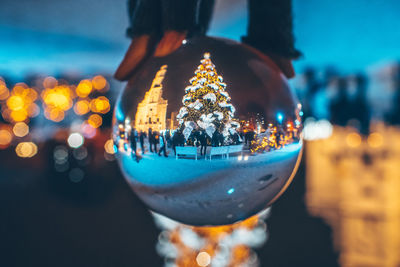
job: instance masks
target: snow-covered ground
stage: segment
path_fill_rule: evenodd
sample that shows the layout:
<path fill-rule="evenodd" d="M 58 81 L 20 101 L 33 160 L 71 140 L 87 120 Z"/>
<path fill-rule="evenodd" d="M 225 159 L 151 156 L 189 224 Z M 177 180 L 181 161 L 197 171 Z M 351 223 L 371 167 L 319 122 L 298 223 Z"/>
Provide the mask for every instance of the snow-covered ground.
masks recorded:
<path fill-rule="evenodd" d="M 190 224 L 227 224 L 243 219 L 258 212 L 279 193 L 293 173 L 302 148 L 302 143 L 293 143 L 281 149 L 260 154 L 245 154 L 227 158 L 220 158 L 211 160 L 175 159 L 175 157 L 161 157 L 155 154 L 144 154 L 140 161 L 136 161 L 131 155 L 119 153 L 119 161 L 126 177 L 133 187 L 135 192 L 155 211 L 182 222 Z"/>

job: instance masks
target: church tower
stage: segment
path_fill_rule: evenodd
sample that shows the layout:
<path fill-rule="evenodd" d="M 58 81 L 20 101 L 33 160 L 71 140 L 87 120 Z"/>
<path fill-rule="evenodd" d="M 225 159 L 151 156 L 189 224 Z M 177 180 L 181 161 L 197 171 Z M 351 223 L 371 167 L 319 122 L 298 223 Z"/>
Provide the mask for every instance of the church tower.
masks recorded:
<path fill-rule="evenodd" d="M 153 81 L 150 89 L 146 92 L 143 100 L 138 105 L 137 112 L 135 118 L 135 129 L 140 132 L 141 131 L 147 132 L 150 127 L 154 131 L 160 131 L 166 129 L 166 113 L 167 109 L 168 101 L 162 98 L 162 81 L 164 80 L 165 74 L 167 70 L 167 65 L 163 65 L 157 73 Z"/>

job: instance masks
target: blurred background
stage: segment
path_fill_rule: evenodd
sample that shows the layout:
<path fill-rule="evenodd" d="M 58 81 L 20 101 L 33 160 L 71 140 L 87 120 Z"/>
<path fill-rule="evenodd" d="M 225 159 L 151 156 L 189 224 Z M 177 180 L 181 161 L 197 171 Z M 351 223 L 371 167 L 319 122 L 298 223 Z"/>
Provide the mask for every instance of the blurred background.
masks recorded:
<path fill-rule="evenodd" d="M 125 84 L 112 79 L 112 75 L 120 62 L 130 42 L 125 34 L 128 23 L 126 0 L 51 1 L 47 0 L 1 0 L 0 8 L 0 266 L 60 266 L 163 266 L 165 254 L 156 251 L 156 243 L 165 239 L 165 233 L 159 231 L 146 209 L 134 195 L 122 177 L 114 158 L 114 150 L 110 135 L 112 111 L 116 97 Z M 305 55 L 294 63 L 297 76 L 290 81 L 303 106 L 306 144 L 302 163 L 294 181 L 287 191 L 272 208 L 267 221 L 268 241 L 256 250 L 260 266 L 400 266 L 400 226 L 400 105 L 400 22 L 398 18 L 400 3 L 394 0 L 310 1 L 293 0 L 294 26 L 297 46 Z M 246 0 L 218 0 L 209 34 L 238 40 L 245 34 L 247 23 Z"/>

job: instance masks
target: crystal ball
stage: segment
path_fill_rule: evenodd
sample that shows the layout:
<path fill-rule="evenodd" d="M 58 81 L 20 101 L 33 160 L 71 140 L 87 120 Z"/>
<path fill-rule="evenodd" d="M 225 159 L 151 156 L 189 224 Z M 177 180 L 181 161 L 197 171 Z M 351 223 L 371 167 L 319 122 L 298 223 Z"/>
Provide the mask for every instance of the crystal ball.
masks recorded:
<path fill-rule="evenodd" d="M 231 40 L 207 37 L 197 37 L 184 41 L 180 48 L 168 56 L 149 58 L 129 81 L 117 100 L 113 121 L 113 138 L 117 159 L 124 175 L 135 193 L 153 211 L 185 224 L 201 226 L 230 224 L 247 218 L 264 210 L 282 194 L 291 182 L 300 160 L 303 145 L 302 136 L 301 108 L 284 75 L 271 59 L 255 49 Z"/>

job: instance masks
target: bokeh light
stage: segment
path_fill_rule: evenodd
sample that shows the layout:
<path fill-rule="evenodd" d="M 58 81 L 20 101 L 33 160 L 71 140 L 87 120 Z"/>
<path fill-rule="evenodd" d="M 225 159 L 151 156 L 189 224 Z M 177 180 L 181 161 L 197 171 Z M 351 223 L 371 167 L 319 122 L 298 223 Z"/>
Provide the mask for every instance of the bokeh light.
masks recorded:
<path fill-rule="evenodd" d="M 102 117 L 99 115 L 97 114 L 93 114 L 89 116 L 88 120 L 88 124 L 92 126 L 93 128 L 97 128 L 101 126 L 102 124 Z"/>
<path fill-rule="evenodd" d="M 86 79 L 80 82 L 76 89 L 76 94 L 80 97 L 84 98 L 88 96 L 92 91 L 92 82 Z"/>
<path fill-rule="evenodd" d="M 101 90 L 105 88 L 107 84 L 107 83 L 106 79 L 102 76 L 100 75 L 96 75 L 98 76 L 93 77 L 92 81 L 92 85 L 94 89 L 99 90 Z"/>
<path fill-rule="evenodd" d="M 211 259 L 210 255 L 206 252 L 201 252 L 197 255 L 196 260 L 196 261 L 199 266 L 207 266 L 211 263 Z"/>
<path fill-rule="evenodd" d="M 14 125 L 13 130 L 14 135 L 18 137 L 22 137 L 26 136 L 29 132 L 29 127 L 26 123 L 22 122 L 19 122 Z"/>
<path fill-rule="evenodd" d="M 115 154 L 115 152 L 114 143 L 112 139 L 108 139 L 110 140 L 107 140 L 104 146 L 104 148 L 106 152 L 106 153 L 111 154 Z"/>
<path fill-rule="evenodd" d="M 4 81 L 2 80 L 0 80 L 0 100 L 6 100 L 9 96 L 10 93 Z"/>
<path fill-rule="evenodd" d="M 44 113 L 46 118 L 55 122 L 59 122 L 63 120 L 65 116 L 64 113 L 64 111 L 57 108 L 48 108 L 50 107 L 46 108 Z"/>
<path fill-rule="evenodd" d="M 383 145 L 383 142 L 384 140 L 381 134 L 379 133 L 371 133 L 368 137 L 367 141 L 369 146 L 373 148 L 377 148 Z"/>
<path fill-rule="evenodd" d="M 90 103 L 90 108 L 92 112 L 105 114 L 106 113 L 110 111 L 110 105 L 109 101 L 106 97 L 102 96 L 92 100 Z"/>
<path fill-rule="evenodd" d="M 12 140 L 12 135 L 10 131 L 8 129 L 4 128 L 0 128 L 0 149 L 3 149 L 9 146 Z"/>
<path fill-rule="evenodd" d="M 79 133 L 71 133 L 69 136 L 67 141 L 69 146 L 72 148 L 78 148 L 83 145 L 84 141 L 84 140 L 83 136 Z"/>
<path fill-rule="evenodd" d="M 15 150 L 17 155 L 18 156 L 22 158 L 30 158 L 37 154 L 38 149 L 36 144 L 35 144 L 32 142 L 22 142 L 18 144 Z"/>
<path fill-rule="evenodd" d="M 77 115 L 83 115 L 87 114 L 90 110 L 89 104 L 90 105 L 89 101 L 85 100 L 78 100 L 74 106 L 74 110 Z"/>
<path fill-rule="evenodd" d="M 346 142 L 348 145 L 349 146 L 353 148 L 358 147 L 361 143 L 361 136 L 357 133 L 354 132 L 349 134 L 346 137 Z"/>
<path fill-rule="evenodd" d="M 85 138 L 92 138 L 96 135 L 97 131 L 96 128 L 92 127 L 87 121 L 82 124 L 82 132 Z"/>
<path fill-rule="evenodd" d="M 46 77 L 43 81 L 43 87 L 46 88 L 51 88 L 49 89 L 53 88 L 58 85 L 58 81 L 53 77 L 49 76 L 50 77 Z"/>

